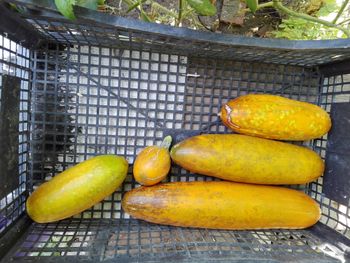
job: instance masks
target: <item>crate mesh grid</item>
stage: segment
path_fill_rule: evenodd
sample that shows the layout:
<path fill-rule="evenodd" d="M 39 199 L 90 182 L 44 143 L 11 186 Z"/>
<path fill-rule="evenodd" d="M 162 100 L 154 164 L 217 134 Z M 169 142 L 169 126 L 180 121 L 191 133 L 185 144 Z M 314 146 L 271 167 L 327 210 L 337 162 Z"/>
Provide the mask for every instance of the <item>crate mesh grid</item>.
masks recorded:
<path fill-rule="evenodd" d="M 350 51 L 344 50 L 302 52 L 240 47 L 233 49 L 229 46 L 190 40 L 185 43 L 179 38 L 135 31 L 99 23 L 82 25 L 54 16 L 50 17 L 33 14 L 21 14 L 26 20 L 48 43 L 32 52 L 13 42 L 14 47 L 7 47 L 0 36 L 0 51 L 18 55 L 16 61 L 4 61 L 8 68 L 22 78 L 21 105 L 23 136 L 20 152 L 23 166 L 20 171 L 23 189 L 31 190 L 61 171 L 96 154 L 113 153 L 124 155 L 131 164 L 136 155 L 144 146 L 159 143 L 169 131 L 195 131 L 207 133 L 229 133 L 217 117 L 221 105 L 230 98 L 250 93 L 270 93 L 317 104 L 329 111 L 333 103 L 350 101 L 350 75 L 323 76 L 315 65 L 343 59 L 350 56 Z M 123 193 L 137 186 L 131 175 L 131 167 L 126 182 L 114 194 L 85 212 L 73 218 L 50 224 L 32 224 L 8 255 L 8 259 L 16 261 L 32 261 L 55 262 L 76 260 L 106 261 L 118 259 L 128 261 L 169 259 L 186 260 L 202 260 L 206 258 L 261 260 L 290 260 L 301 259 L 312 262 L 329 262 L 334 260 L 334 252 L 338 250 L 312 229 L 303 230 L 245 231 L 223 231 L 200 229 L 191 229 L 157 225 L 131 219 L 122 211 L 120 203 Z M 323 178 L 312 183 L 293 187 L 306 192 L 320 203 L 323 214 L 320 222 L 349 238 L 349 209 L 327 198 L 322 192 Z M 173 165 L 168 181 L 218 180 L 209 177 L 192 174 Z M 1 213 L 8 210 L 15 215 L 10 223 L 23 212 L 26 192 L 16 191 L 20 202 L 1 201 Z M 304 143 L 325 158 L 327 139 L 325 137 Z M 178 46 L 185 46 L 186 52 L 179 52 Z M 30 139 L 26 137 L 29 133 L 29 123 L 31 128 Z"/>
<path fill-rule="evenodd" d="M 350 238 L 349 226 L 350 224 L 350 211 L 348 207 L 326 197 L 322 192 L 323 178 L 321 177 L 316 181 L 311 183 L 308 192 L 313 198 L 323 205 L 321 206 L 322 212 L 325 216 L 322 217 L 320 221 L 324 224 L 341 233 L 346 237 Z M 342 74 L 340 75 L 331 76 L 323 79 L 321 89 L 319 101 L 319 105 L 329 112 L 333 103 L 337 103 L 350 102 L 350 74 Z M 313 149 L 320 154 L 323 159 L 325 158 L 327 142 L 327 135 L 322 138 L 314 140 Z"/>
<path fill-rule="evenodd" d="M 25 209 L 24 204 L 26 197 L 27 182 L 28 161 L 29 149 L 28 151 L 29 131 L 29 103 L 30 99 L 29 94 L 30 72 L 30 51 L 22 46 L 11 40 L 7 37 L 0 34 L 0 104 L 1 102 L 1 98 L 3 79 L 3 75 L 15 76 L 20 79 L 20 94 L 19 117 L 19 130 L 18 139 L 19 143 L 18 156 L 18 180 L 17 187 L 12 191 L 2 198 L 0 200 L 0 235 L 7 228 L 11 226 L 14 221 L 22 214 Z"/>
<path fill-rule="evenodd" d="M 275 231 L 231 231 L 182 228 L 152 224 L 135 220 L 90 220 L 70 219 L 54 224 L 39 225 L 35 224 L 31 226 L 30 233 L 22 243 L 21 248 L 15 252 L 14 259 L 30 259 L 34 257 L 42 257 L 49 261 L 53 261 L 62 256 L 79 256 L 89 259 L 94 259 L 98 258 L 102 260 L 115 259 L 162 259 L 174 257 L 193 258 L 199 257 L 204 253 L 210 256 L 217 256 L 221 258 L 258 258 L 262 253 L 278 260 L 281 251 L 288 252 L 286 258 L 291 257 L 296 253 L 308 260 L 313 259 L 330 261 L 332 259 L 321 253 L 318 247 L 322 242 L 308 230 L 292 231 L 287 230 Z"/>
<path fill-rule="evenodd" d="M 204 132 L 229 132 L 218 120 L 217 114 L 221 105 L 229 98 L 252 92 L 278 94 L 300 100 L 317 103 L 320 97 L 319 84 L 321 77 L 318 71 L 292 66 L 262 65 L 233 61 L 222 61 L 154 53 L 86 46 L 63 47 L 59 45 L 51 45 L 34 53 L 33 59 L 36 70 L 33 75 L 32 109 L 33 138 L 30 142 L 36 156 L 32 160 L 34 187 L 59 172 L 95 154 L 118 153 L 127 156 L 130 163 L 143 146 L 161 142 L 164 132 L 170 129 L 198 130 Z M 73 219 L 45 225 L 33 224 L 20 247 L 14 254 L 16 259 L 43 257 L 54 261 L 57 256 L 78 256 L 92 258 L 99 257 L 104 259 L 123 258 L 138 258 L 150 254 L 149 258 L 177 256 L 194 258 L 207 251 L 212 255 L 244 257 L 242 253 L 246 252 L 257 257 L 262 251 L 272 257 L 277 257 L 279 252 L 299 253 L 306 257 L 328 258 L 316 247 L 322 242 L 309 231 L 245 231 L 241 232 L 185 229 L 154 225 L 133 220 L 121 211 L 120 202 L 123 193 L 136 186 L 130 172 L 125 184 L 110 197 Z M 213 180 L 209 177 L 190 174 L 178 167 L 173 166 L 170 181 Z M 135 82 L 145 72 L 145 85 Z M 170 127 L 165 121 L 169 112 L 172 117 Z M 325 207 L 330 211 L 330 203 L 322 202 Z M 133 147 L 129 147 L 128 137 L 132 138 Z M 326 223 L 330 221 L 331 215 L 326 214 Z M 136 122 L 142 125 L 137 125 L 140 135 L 135 131 Z M 102 252 L 95 252 L 94 247 L 100 248 Z M 136 120 L 132 123 L 126 122 L 129 118 Z M 151 94 L 160 91 L 153 99 Z M 146 90 L 146 97 L 139 95 Z M 311 148 L 314 142 L 306 142 Z M 160 229 L 157 235 L 154 229 Z M 140 106 L 144 99 L 145 106 Z M 156 116 L 163 111 L 164 115 Z M 120 119 L 126 120 L 121 124 Z"/>

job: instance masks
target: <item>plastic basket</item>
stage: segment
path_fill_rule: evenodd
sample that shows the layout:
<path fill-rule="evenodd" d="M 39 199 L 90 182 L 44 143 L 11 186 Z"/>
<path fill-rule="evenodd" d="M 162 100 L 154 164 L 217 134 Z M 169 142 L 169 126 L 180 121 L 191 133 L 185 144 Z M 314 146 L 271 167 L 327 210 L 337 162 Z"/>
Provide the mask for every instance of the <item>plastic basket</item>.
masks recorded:
<path fill-rule="evenodd" d="M 310 41 L 293 41 L 250 38 L 194 31 L 115 17 L 76 7 L 77 20 L 68 21 L 56 12 L 52 1 L 13 1 L 22 11 L 18 14 L 5 3 L 0 4 L 0 103 L 2 111 L 13 116 L 12 136 L 2 137 L 5 132 L 0 130 L 1 140 L 17 138 L 10 148 L 1 149 L 2 156 L 13 156 L 11 176 L 3 175 L 0 190 L 0 255 L 4 262 L 138 262 L 171 261 L 198 262 L 214 261 L 305 262 L 336 262 L 349 260 L 350 213 L 346 190 L 338 191 L 340 180 L 349 181 L 349 170 L 345 164 L 342 175 L 329 176 L 329 167 L 338 167 L 334 155 L 346 159 L 349 134 L 332 132 L 327 136 L 344 142 L 342 150 L 336 150 L 326 137 L 303 143 L 326 159 L 327 168 L 324 176 L 307 185 L 294 186 L 318 201 L 322 209 L 322 217 L 319 223 L 306 230 L 225 231 L 174 227 L 152 224 L 130 218 L 121 208 L 120 201 L 125 192 L 137 186 L 130 173 L 122 187 L 101 203 L 73 218 L 50 224 L 35 224 L 25 214 L 25 200 L 34 188 L 63 170 L 92 156 L 109 153 L 125 156 L 131 165 L 138 151 L 148 145 L 159 144 L 164 136 L 170 134 L 178 141 L 188 136 L 203 133 L 230 133 L 219 120 L 217 114 L 222 104 L 232 98 L 249 93 L 270 93 L 316 104 L 332 113 L 336 130 L 338 117 L 350 117 L 346 110 L 335 109 L 349 106 L 350 97 L 350 40 Z M 214 180 L 210 177 L 193 174 L 173 165 L 168 181 Z M 10 102 L 5 95 L 11 89 L 13 93 Z"/>

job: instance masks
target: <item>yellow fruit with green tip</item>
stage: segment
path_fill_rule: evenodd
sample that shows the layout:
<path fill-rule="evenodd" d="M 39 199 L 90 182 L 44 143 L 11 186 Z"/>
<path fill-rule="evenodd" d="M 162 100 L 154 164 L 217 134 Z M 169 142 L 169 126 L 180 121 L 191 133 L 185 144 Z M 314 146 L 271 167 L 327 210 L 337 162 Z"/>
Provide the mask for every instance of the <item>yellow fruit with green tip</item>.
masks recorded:
<path fill-rule="evenodd" d="M 102 155 L 87 160 L 68 169 L 57 175 L 51 180 L 38 187 L 27 200 L 26 205 L 28 215 L 37 223 L 46 223 L 61 220 L 70 217 L 83 211 L 91 207 L 113 193 L 122 183 L 127 175 L 128 167 L 128 163 L 125 158 L 114 155 Z"/>

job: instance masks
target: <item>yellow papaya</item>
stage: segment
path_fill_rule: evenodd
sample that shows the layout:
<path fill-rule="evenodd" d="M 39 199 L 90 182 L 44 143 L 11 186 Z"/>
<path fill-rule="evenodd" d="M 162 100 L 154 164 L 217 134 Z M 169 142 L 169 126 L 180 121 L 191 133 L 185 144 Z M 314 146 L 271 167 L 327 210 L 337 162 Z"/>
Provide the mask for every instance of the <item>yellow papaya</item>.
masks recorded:
<path fill-rule="evenodd" d="M 240 230 L 251 229 L 298 229 L 310 227 L 319 220 L 321 211 L 317 203 L 304 193 L 295 190 L 273 186 L 262 186 L 221 181 L 217 182 L 179 182 L 160 184 L 154 186 L 136 188 L 126 193 L 122 201 L 122 208 L 133 217 L 154 223 L 185 227 Z"/>
<path fill-rule="evenodd" d="M 298 101 L 274 95 L 256 94 L 251 94 L 239 97 L 228 102 L 221 107 L 220 118 L 227 127 L 238 133 L 265 138 L 281 140 L 290 140 L 294 141 L 301 140 L 308 140 L 320 137 L 327 133 L 331 127 L 331 120 L 327 112 L 321 108 L 313 104 Z"/>
<path fill-rule="evenodd" d="M 29 197 L 26 202 L 27 213 L 35 222 L 42 223 L 52 222 L 70 217 L 83 211 L 89 208 L 114 192 L 122 183 L 127 175 L 128 167 L 127 161 L 122 157 L 111 155 L 102 155 L 87 160 L 68 169 L 57 175 L 51 180 L 40 185 Z"/>
<path fill-rule="evenodd" d="M 165 179 L 170 169 L 171 165 L 171 161 L 169 152 L 169 148 L 172 140 L 171 136 L 166 136 L 161 146 L 149 146 L 142 150 L 138 155 L 134 163 L 133 170 L 134 177 L 137 182 L 143 185 L 147 185 L 148 186 L 156 184 Z"/>
<path fill-rule="evenodd" d="M 324 163 L 320 157 L 314 152 L 308 148 L 287 143 L 248 136 L 235 134 L 206 134 L 188 138 L 172 147 L 170 154 L 173 161 L 182 167 L 192 172 L 215 177 L 231 181 L 259 184 L 305 184 L 321 176 L 324 170 Z"/>

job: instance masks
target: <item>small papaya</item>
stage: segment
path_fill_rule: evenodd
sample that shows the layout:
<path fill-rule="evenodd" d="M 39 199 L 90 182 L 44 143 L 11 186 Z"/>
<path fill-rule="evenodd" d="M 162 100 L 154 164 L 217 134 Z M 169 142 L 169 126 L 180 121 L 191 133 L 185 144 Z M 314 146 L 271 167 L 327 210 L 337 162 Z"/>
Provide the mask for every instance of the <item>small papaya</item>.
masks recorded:
<path fill-rule="evenodd" d="M 172 140 L 171 136 L 167 136 L 162 143 L 161 146 L 149 146 L 140 152 L 136 159 L 134 163 L 133 172 L 135 180 L 140 184 L 148 186 L 156 184 L 165 179 L 170 169 L 171 165 L 171 161 L 169 152 L 169 148 L 171 144 Z"/>
<path fill-rule="evenodd" d="M 274 95 L 260 94 L 248 94 L 229 101 L 223 105 L 219 115 L 225 126 L 238 133 L 271 139 L 299 141 L 308 140 L 321 137 L 329 131 L 331 127 L 331 119 L 327 112 L 318 106 L 313 104 L 298 101 Z"/>
<path fill-rule="evenodd" d="M 67 218 L 79 213 L 91 207 L 113 193 L 122 183 L 127 175 L 128 167 L 128 163 L 125 158 L 114 155 L 102 155 L 91 158 L 68 169 L 57 175 L 51 180 L 40 185 L 29 197 L 26 202 L 26 207 L 29 217 L 38 223 L 45 223 L 52 222 Z"/>

